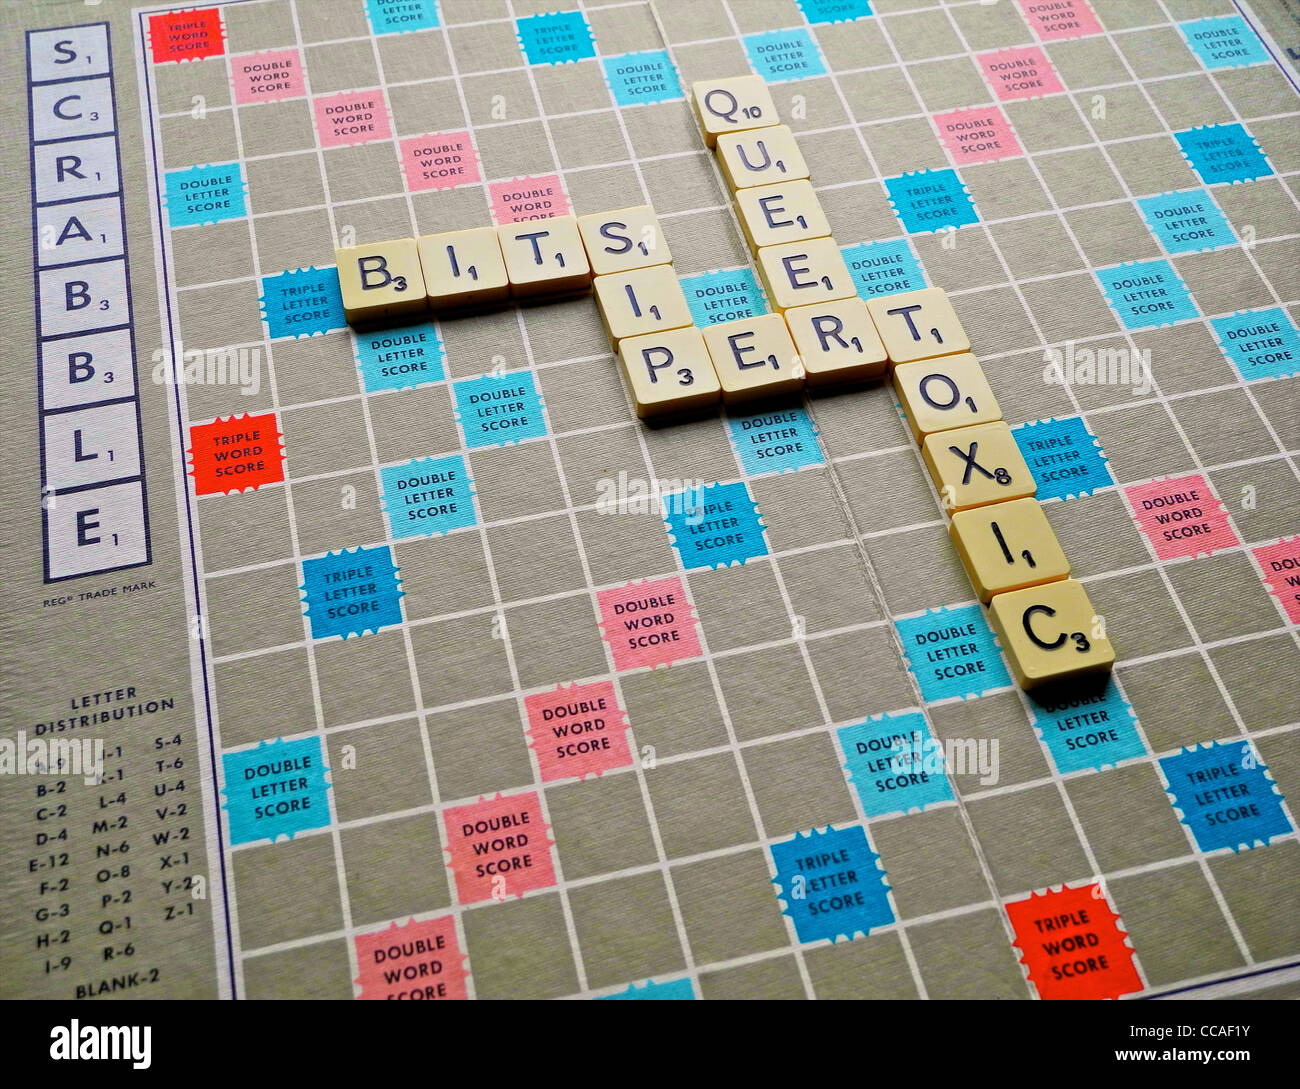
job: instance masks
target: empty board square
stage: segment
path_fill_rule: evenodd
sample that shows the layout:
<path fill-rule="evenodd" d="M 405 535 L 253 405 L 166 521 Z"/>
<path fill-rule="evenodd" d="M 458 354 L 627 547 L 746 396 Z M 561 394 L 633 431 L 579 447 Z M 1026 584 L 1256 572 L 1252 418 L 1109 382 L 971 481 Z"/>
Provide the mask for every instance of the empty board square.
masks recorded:
<path fill-rule="evenodd" d="M 615 422 L 626 409 L 626 397 L 618 375 L 605 359 L 595 359 L 546 368 L 537 374 L 543 398 L 555 435 L 591 426 L 592 419 Z M 608 441 L 613 437 L 609 431 L 599 436 Z M 562 456 L 564 440 L 559 440 Z"/>
<path fill-rule="evenodd" d="M 707 1000 L 788 1000 L 805 998 L 804 985 L 794 956 L 779 956 L 720 970 L 700 972 L 699 983 L 702 997 Z"/>
<path fill-rule="evenodd" d="M 742 759 L 756 802 L 765 833 L 770 838 L 779 838 L 810 829 L 852 823 L 857 817 L 843 774 L 839 757 L 830 737 L 822 732 L 765 744 L 748 746 L 743 750 Z"/>
<path fill-rule="evenodd" d="M 268 734 L 294 735 L 315 729 L 316 723 L 312 682 L 305 647 L 217 663 L 214 667 L 216 696 L 220 712 L 221 741 L 226 747 L 242 746 L 269 739 Z"/>
<path fill-rule="evenodd" d="M 907 116 L 920 112 L 920 104 L 910 87 L 902 70 L 892 66 L 849 72 L 839 77 L 838 82 L 848 101 L 854 120 L 860 123 Z M 868 131 L 867 145 L 874 157 L 874 147 Z"/>
<path fill-rule="evenodd" d="M 1041 216 L 1028 220 L 1020 220 L 988 227 L 997 243 L 997 247 L 1015 277 L 1025 279 L 1075 271 L 1086 267 L 1088 258 L 1080 256 L 1064 223 L 1055 216 Z"/>
<path fill-rule="evenodd" d="M 861 557 L 853 543 L 806 553 L 797 564 L 785 566 L 781 572 L 796 623 L 801 621 L 804 632 L 813 634 L 875 621 L 881 619 L 880 607 L 876 601 Z"/>
<path fill-rule="evenodd" d="M 194 285 L 247 276 L 252 265 L 252 252 L 247 222 L 232 221 L 171 231 L 171 240 L 177 285 Z M 67 220 L 65 229 L 72 226 Z"/>
<path fill-rule="evenodd" d="M 1096 95 L 1076 95 L 1075 100 L 1081 110 L 1087 111 L 1089 122 L 1100 143 L 1163 132 L 1166 125 L 1152 108 L 1141 88 L 1134 86 L 1111 87 Z"/>
<path fill-rule="evenodd" d="M 1240 967 L 1243 961 L 1211 890 L 1199 868 L 1193 863 L 1182 866 L 1163 868 L 1155 872 L 1109 879 L 1106 886 L 1110 901 L 1119 914 L 1130 945 L 1139 952 L 1146 982 L 1153 987 Z M 1196 941 L 1188 941 L 1188 934 L 1196 934 Z"/>
<path fill-rule="evenodd" d="M 941 1000 L 960 999 L 1029 999 L 1030 995 L 1001 912 L 989 909 L 908 928 L 908 940 L 929 998 Z"/>
<path fill-rule="evenodd" d="M 1195 559 L 1192 563 L 1170 564 L 1166 570 L 1175 591 L 1187 612 L 1200 642 L 1210 643 L 1273 629 L 1278 626 L 1279 618 L 1273 599 L 1267 592 L 1249 558 L 1242 552 L 1226 552 Z"/>
<path fill-rule="evenodd" d="M 340 829 L 339 836 L 354 926 L 360 926 L 437 911 L 449 906 L 450 898 L 437 817 L 433 812 Z"/>
<path fill-rule="evenodd" d="M 1009 217 L 1039 213 L 1051 210 L 1051 201 L 1031 166 L 1021 158 L 992 163 L 968 165 L 962 171 L 961 176 L 970 195 L 986 220 L 997 220 Z"/>
<path fill-rule="evenodd" d="M 380 82 L 374 49 L 370 40 L 363 37 L 352 41 L 333 41 L 321 44 L 307 45 L 304 49 L 304 66 L 311 75 L 311 88 L 314 95 L 377 86 Z"/>
<path fill-rule="evenodd" d="M 884 932 L 846 942 L 829 943 L 806 950 L 804 960 L 816 997 L 823 1000 L 894 1000 L 915 999 L 919 993 L 897 932 Z"/>
<path fill-rule="evenodd" d="M 1295 918 L 1291 913 L 1280 909 L 1271 896 L 1260 894 L 1265 890 L 1295 889 L 1300 882 L 1300 846 L 1293 841 L 1276 843 L 1265 849 L 1244 851 L 1210 859 L 1209 866 L 1248 947 L 1256 961 L 1267 961 L 1294 955 L 1296 938 Z"/>
<path fill-rule="evenodd" d="M 1208 75 L 1198 73 L 1189 76 L 1144 84 L 1159 111 L 1164 125 L 1175 132 L 1201 125 L 1230 123 L 1235 119 L 1231 108 L 1221 96 L 1214 80 Z"/>
<path fill-rule="evenodd" d="M 273 348 L 277 391 L 281 407 L 290 407 L 311 402 L 349 397 L 357 393 L 359 376 L 354 336 L 349 332 L 339 331 L 309 338 L 278 341 Z"/>
<path fill-rule="evenodd" d="M 943 516 L 932 485 L 915 451 L 909 447 L 875 456 L 844 461 L 837 465 L 837 470 L 851 510 L 861 532 L 874 535 L 886 530 L 935 521 Z"/>
<path fill-rule="evenodd" d="M 835 496 L 833 482 L 825 469 L 813 468 L 798 473 L 764 477 L 751 482 L 751 490 L 763 514 L 769 540 L 777 553 L 828 543 L 851 539 L 851 529 L 844 517 Z"/>
<path fill-rule="evenodd" d="M 889 383 L 882 382 L 845 390 L 832 390 L 819 394 L 811 406 L 822 445 L 829 457 L 838 458 L 907 445 L 910 441 L 907 426 L 897 408 Z"/>
<path fill-rule="evenodd" d="M 553 453 L 546 442 L 534 442 L 524 445 L 475 450 L 468 459 L 474 479 L 480 508 L 484 521 L 490 522 L 564 510 L 566 505 Z"/>
<path fill-rule="evenodd" d="M 1195 187 L 1200 182 L 1180 152 L 1172 136 L 1156 136 L 1110 145 L 1107 150 L 1113 165 L 1126 188 L 1136 197 Z"/>
<path fill-rule="evenodd" d="M 393 721 L 330 734 L 329 742 L 332 753 L 342 751 L 341 746 L 351 746 L 356 758 L 345 763 L 335 758 L 330 769 L 336 812 L 341 823 L 398 811 L 431 805 L 433 800 L 429 772 L 425 762 L 420 725 L 415 718 Z"/>
<path fill-rule="evenodd" d="M 970 340 L 971 349 L 977 356 L 1002 354 L 1040 344 L 1053 339 L 1041 322 L 1042 335 L 1035 332 L 1033 319 L 1041 319 L 1043 315 L 1028 292 L 1036 284 L 1024 284 L 1025 302 L 1021 301 L 1015 290 L 1011 286 L 993 288 L 963 294 L 958 300 L 961 322 Z M 1098 307 L 1105 308 L 1099 291 L 1094 286 Z M 1061 282 L 1053 280 L 1048 285 Z"/>
<path fill-rule="evenodd" d="M 986 752 L 992 753 L 996 744 L 997 766 L 981 776 L 976 765 L 960 776 L 950 770 L 950 779 L 962 797 L 978 796 L 981 792 L 1046 778 L 1050 771 L 1037 736 L 1027 719 L 1020 695 L 1013 691 L 1003 691 L 972 701 L 958 701 L 931 707 L 929 711 L 937 740 L 948 742 L 977 743 L 987 742 Z"/>
<path fill-rule="evenodd" d="M 1078 274 L 1022 285 L 1023 296 L 1041 331 L 1041 339 L 1049 343 L 1060 343 L 1071 340 L 1078 340 L 1113 332 L 1119 327 L 1113 311 L 1107 305 L 1104 296 L 1094 277 L 1089 274 Z"/>
<path fill-rule="evenodd" d="M 315 648 L 323 721 L 327 727 L 411 712 L 415 706 L 410 667 L 401 631 L 373 633 L 366 638 L 320 641 Z"/>
<path fill-rule="evenodd" d="M 702 662 L 678 662 L 669 669 L 658 669 L 621 675 L 621 687 L 626 711 L 638 745 L 651 747 L 656 758 L 679 755 L 728 745 L 729 737 L 708 667 Z"/>
<path fill-rule="evenodd" d="M 533 782 L 529 751 L 518 705 L 513 699 L 503 699 L 471 707 L 442 711 L 428 716 L 427 729 L 431 756 L 436 773 L 440 798 L 444 804 L 457 799 L 477 800 L 481 796 L 492 797 L 495 793 L 527 786 Z"/>
<path fill-rule="evenodd" d="M 1260 455 L 1277 450 L 1277 444 L 1269 433 L 1269 429 L 1248 392 L 1243 389 L 1231 389 L 1180 398 L 1170 406 L 1196 452 L 1205 465 L 1221 465 L 1240 460 L 1246 453 Z"/>
<path fill-rule="evenodd" d="M 966 804 L 968 812 L 999 893 L 1004 897 L 1080 879 L 1089 875 L 1090 868 L 1063 801 L 1054 785 L 1049 784 L 1012 793 L 977 799 Z"/>
<path fill-rule="evenodd" d="M 787 611 L 775 571 L 771 564 L 748 564 L 738 568 L 701 571 L 691 574 L 691 593 L 697 616 L 705 632 L 710 634 L 710 650 L 718 652 L 790 638 L 793 621 Z"/>
<path fill-rule="evenodd" d="M 161 114 L 187 113 L 200 105 L 205 108 L 227 106 L 230 102 L 230 88 L 226 67 L 227 62 L 222 58 L 210 57 L 197 59 L 179 64 L 159 64 L 154 69 L 158 109 Z"/>
<path fill-rule="evenodd" d="M 439 537 L 398 541 L 394 547 L 394 556 L 403 580 L 403 606 L 408 619 L 413 620 L 489 606 L 494 601 L 481 534 L 467 531 Z"/>
<path fill-rule="evenodd" d="M 1197 71 L 1197 61 L 1176 29 L 1170 26 L 1158 26 L 1117 36 L 1114 40 L 1133 74 L 1139 81 Z M 1107 18 L 1105 26 L 1112 26 Z"/>
<path fill-rule="evenodd" d="M 973 602 L 975 596 L 944 522 L 936 517 L 935 524 L 866 539 L 866 547 L 877 573 L 891 616 L 898 617 L 927 609 Z M 917 579 L 917 571 L 925 571 L 924 578 Z"/>
<path fill-rule="evenodd" d="M 1035 163 L 1058 208 L 1067 209 L 1085 204 L 1124 199 L 1125 194 L 1120 179 L 1111 168 L 1102 150 L 1095 148 L 1082 148 L 1035 156 Z"/>
<path fill-rule="evenodd" d="M 884 22 L 887 35 L 893 42 L 902 62 L 911 62 L 933 57 L 956 54 L 963 50 L 953 26 L 940 9 L 885 17 Z"/>
<path fill-rule="evenodd" d="M 494 616 L 482 614 L 412 626 L 411 636 L 419 672 L 422 696 L 426 706 L 432 707 L 509 693 L 513 687 L 503 641 L 494 635 Z"/>
<path fill-rule="evenodd" d="M 1213 471 L 1207 475 L 1216 493 L 1223 497 L 1243 540 L 1252 542 L 1265 541 L 1291 535 L 1295 527 L 1295 476 L 1286 460 L 1278 459 Z"/>
<path fill-rule="evenodd" d="M 198 506 L 201 537 L 207 573 L 289 558 L 294 552 L 285 488 L 265 487 L 253 492 L 207 495 Z"/>
<path fill-rule="evenodd" d="M 1106 454 L 1111 471 L 1117 483 L 1124 484 L 1175 475 L 1193 469 L 1194 463 L 1181 438 L 1171 425 L 1168 413 L 1159 404 L 1147 403 L 1120 406 L 1112 410 L 1089 413 L 1087 422 Z"/>
<path fill-rule="evenodd" d="M 888 629 L 882 626 L 864 630 L 820 637 L 808 641 L 807 648 L 814 672 L 821 685 L 829 719 L 833 722 L 848 722 L 911 704 L 916 700 Z M 815 719 L 796 725 L 812 725 Z"/>
<path fill-rule="evenodd" d="M 1295 677 L 1300 666 L 1300 649 L 1289 634 L 1282 633 L 1262 639 L 1214 648 L 1209 653 L 1214 666 L 1232 697 L 1237 712 L 1245 728 L 1252 731 L 1262 730 L 1295 721 L 1295 685 L 1277 684 L 1278 677 Z"/>
<path fill-rule="evenodd" d="M 510 899 L 483 909 L 467 911 L 462 916 L 466 939 L 466 951 L 472 959 L 476 998 L 481 999 L 538 999 L 558 997 L 576 992 L 578 985 L 574 956 L 566 925 L 565 914 L 559 894 L 545 894 L 521 899 Z"/>
<path fill-rule="evenodd" d="M 501 601 L 505 603 L 585 588 L 585 579 L 580 552 L 568 514 L 496 526 L 485 530 Z"/>
<path fill-rule="evenodd" d="M 1065 219 L 1090 265 L 1098 267 L 1108 266 L 1136 259 L 1160 257 L 1160 249 L 1145 223 L 1132 206 L 1124 202 L 1077 210 L 1066 214 Z"/>
<path fill-rule="evenodd" d="M 988 88 L 973 60 L 968 57 L 953 57 L 910 66 L 908 71 L 927 111 L 934 113 L 976 105 L 988 98 Z"/>
<path fill-rule="evenodd" d="M 1137 716 L 1153 753 L 1170 753 L 1210 738 L 1230 736 L 1237 730 L 1231 711 L 1225 702 L 1218 683 L 1200 653 L 1190 652 L 1173 657 L 1127 666 L 1116 673 Z M 1196 707 L 1196 716 L 1186 715 L 1185 707 Z"/>
<path fill-rule="evenodd" d="M 1051 97 L 1005 102 L 1004 109 L 1022 146 L 1027 152 L 1035 154 L 1060 148 L 1092 144 L 1092 136 L 1071 97 L 1066 94 Z"/>
<path fill-rule="evenodd" d="M 268 271 L 304 267 L 321 267 L 336 264 L 337 256 L 332 244 L 329 216 L 325 209 L 319 208 L 269 217 L 260 223 L 257 235 L 258 257 L 262 268 Z"/>
<path fill-rule="evenodd" d="M 386 537 L 374 473 L 362 472 L 298 483 L 294 487 L 294 511 L 300 554 L 307 556 L 380 541 Z"/>
<path fill-rule="evenodd" d="M 871 834 L 876 849 L 880 854 L 900 917 L 904 919 L 927 915 L 982 902 L 990 898 L 991 892 L 958 810 L 954 806 L 871 823 Z"/>
<path fill-rule="evenodd" d="M 605 647 L 601 639 L 592 601 L 586 595 L 511 607 L 505 614 L 514 652 L 520 683 L 526 689 L 603 674 L 607 668 Z"/>
<path fill-rule="evenodd" d="M 337 930 L 343 925 L 339 883 L 331 838 L 327 835 L 300 836 L 292 840 L 270 845 L 252 847 L 233 852 L 232 861 L 236 902 L 244 909 L 239 913 L 241 945 L 245 951 Z"/>
<path fill-rule="evenodd" d="M 1081 578 L 1106 572 L 1126 569 L 1148 563 L 1150 558 L 1144 540 L 1122 498 L 1113 490 L 1075 498 L 1065 503 L 1045 504 L 1044 511 L 1070 561 L 1074 577 Z"/>
<path fill-rule="evenodd" d="M 937 232 L 927 235 L 913 236 L 912 243 L 931 283 L 950 292 L 1000 285 L 1008 281 L 1007 263 L 1022 275 L 1026 274 L 1009 254 L 1003 261 L 993 243 L 1001 238 L 990 229 L 977 225 L 968 225 L 959 232 Z M 1039 217 L 1026 222 L 1025 231 L 1035 232 L 1046 217 Z M 963 316 L 970 309 L 968 300 L 958 300 Z M 1035 253 L 1045 252 L 1036 248 Z"/>
<path fill-rule="evenodd" d="M 1105 618 L 1108 634 L 1113 638 L 1116 655 L 1121 659 L 1139 658 L 1188 645 L 1193 640 L 1170 595 L 1156 572 L 1149 570 L 1095 579 L 1088 584 L 1088 593 L 1099 615 Z"/>
<path fill-rule="evenodd" d="M 785 946 L 789 941 L 764 850 L 753 850 L 674 867 L 672 873 L 682 918 L 695 961 L 700 964 L 724 961 Z"/>
<path fill-rule="evenodd" d="M 1182 857 L 1188 850 L 1186 835 L 1171 807 L 1153 765 L 1145 762 L 1070 779 L 1066 786 L 1073 807 L 1102 872 L 1107 873 L 1134 868 L 1162 860 Z"/>
<path fill-rule="evenodd" d="M 240 125 L 244 156 L 250 160 L 256 156 L 278 155 L 294 151 L 314 153 L 317 137 L 310 105 L 305 99 L 259 104 L 256 110 L 240 110 Z M 294 199 L 289 206 L 296 207 L 319 202 Z M 256 190 L 249 190 L 255 198 Z M 256 201 L 253 209 L 259 210 Z"/>
<path fill-rule="evenodd" d="M 653 486 L 646 476 L 646 467 L 636 430 L 630 426 L 558 437 L 556 446 L 570 501 L 575 508 L 595 506 L 600 512 L 608 514 L 624 511 L 652 518 L 661 518 L 661 503 L 652 499 Z"/>
<path fill-rule="evenodd" d="M 606 774 L 586 781 L 554 786 L 547 790 L 547 804 L 556 850 L 563 863 L 565 877 L 571 881 L 624 869 L 655 864 L 657 857 L 655 844 L 637 776 L 633 774 Z"/>
<path fill-rule="evenodd" d="M 385 141 L 371 144 L 327 149 L 322 154 L 331 203 L 369 200 L 382 196 L 401 193 L 404 188 L 403 178 L 398 161 L 390 144 Z M 335 216 L 342 222 L 350 222 L 351 209 L 335 211 Z M 263 228 L 259 223 L 259 235 Z"/>
<path fill-rule="evenodd" d="M 289 564 L 242 573 L 207 579 L 205 587 L 207 610 L 207 630 L 212 651 L 217 656 L 298 642 L 303 639 L 302 600 L 297 572 Z"/>
<path fill-rule="evenodd" d="M 339 939 L 334 941 L 314 942 L 308 946 L 294 947 L 278 952 L 245 958 L 242 963 L 243 979 L 242 997 L 252 1000 L 344 1000 L 352 998 L 354 993 L 347 940 Z"/>
<path fill-rule="evenodd" d="M 651 872 L 602 882 L 571 890 L 569 897 L 578 942 L 589 987 L 600 988 L 631 979 L 641 979 L 682 970 L 686 965 L 664 877 L 661 873 Z"/>
<path fill-rule="evenodd" d="M 1055 42 L 1047 49 L 1052 63 L 1065 86 L 1073 91 L 1128 82 L 1129 77 L 1122 58 L 1109 38 L 1103 35 L 1066 41 Z"/>
<path fill-rule="evenodd" d="M 359 400 L 328 405 L 286 409 L 279 415 L 285 450 L 286 474 L 289 478 L 358 469 L 371 463 L 364 413 Z"/>
<path fill-rule="evenodd" d="M 646 783 L 654 809 L 664 851 L 669 859 L 705 853 L 756 841 L 758 835 L 746 799 L 741 773 L 733 754 L 723 753 L 696 759 L 661 764 L 646 773 Z"/>
<path fill-rule="evenodd" d="M 736 737 L 741 741 L 753 740 L 815 725 L 823 721 L 815 693 L 803 659 L 796 647 L 782 646 L 715 659 L 715 668 Z"/>
<path fill-rule="evenodd" d="M 674 570 L 675 560 L 658 512 L 620 514 L 597 511 L 580 511 L 576 516 L 580 538 L 588 559 L 593 583 L 600 586 L 626 582 L 631 579 Z"/>
<path fill-rule="evenodd" d="M 862 125 L 861 130 L 873 157 L 878 174 L 883 178 L 892 178 L 918 171 L 943 169 L 949 166 L 948 157 L 928 120 L 914 118 Z"/>

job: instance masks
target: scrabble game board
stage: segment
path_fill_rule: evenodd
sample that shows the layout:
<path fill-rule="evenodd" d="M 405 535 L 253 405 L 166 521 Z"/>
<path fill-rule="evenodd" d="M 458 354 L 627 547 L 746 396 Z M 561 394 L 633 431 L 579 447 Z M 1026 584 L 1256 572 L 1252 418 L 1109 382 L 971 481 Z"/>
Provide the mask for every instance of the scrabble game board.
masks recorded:
<path fill-rule="evenodd" d="M 0 992 L 8 997 L 491 998 L 1108 998 L 1193 993 L 1295 994 L 1300 976 L 1300 460 L 1300 111 L 1294 27 L 1274 6 L 1204 0 L 226 0 L 195 5 L 51 2 L 5 4 L 7 260 L 3 592 L 5 774 L 0 775 Z M 946 290 L 1038 486 L 1037 497 L 1116 646 L 1111 679 L 1049 700 L 1022 693 L 974 596 L 892 384 L 879 382 L 652 427 L 636 419 L 591 295 L 359 333 L 343 320 L 336 246 L 649 203 L 659 216 L 697 327 L 768 309 L 724 179 L 689 105 L 694 80 L 759 74 L 809 166 L 818 199 L 863 300 L 934 286 Z"/>

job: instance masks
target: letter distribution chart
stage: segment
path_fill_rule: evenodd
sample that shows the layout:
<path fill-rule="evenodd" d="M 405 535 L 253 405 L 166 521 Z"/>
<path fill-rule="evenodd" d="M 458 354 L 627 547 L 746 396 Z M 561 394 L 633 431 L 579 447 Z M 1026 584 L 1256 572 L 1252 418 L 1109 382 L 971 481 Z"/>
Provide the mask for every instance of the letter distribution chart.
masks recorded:
<path fill-rule="evenodd" d="M 30 0 L 0 6 L 10 83 L 3 135 L 11 268 L 6 353 L 0 781 L 0 993 L 6 997 L 307 998 L 1126 998 L 1187 992 L 1300 994 L 1300 83 L 1264 5 L 1212 0 L 227 0 L 194 4 Z M 601 237 L 665 257 L 628 280 L 674 299 L 680 354 L 706 369 L 736 320 L 762 332 L 736 365 L 781 367 L 794 298 L 750 245 L 837 270 L 797 350 L 832 328 L 847 359 L 892 295 L 942 288 L 956 314 L 943 367 L 872 356 L 847 385 L 795 369 L 782 399 L 747 401 L 702 386 L 706 411 L 643 422 L 611 341 L 663 316 L 634 308 L 622 333 L 603 323 L 576 228 L 545 244 L 547 219 L 610 212 L 645 222 Z M 937 470 L 966 487 L 955 519 L 927 475 L 926 414 L 957 405 L 958 378 L 994 406 Z M 1026 693 L 1006 657 L 1110 639 L 1114 671 Z M 469 275 L 478 310 L 435 313 L 399 294 L 440 256 L 411 240 L 455 231 L 440 289 Z M 563 298 L 519 298 L 532 255 L 574 274 Z M 1005 464 L 1019 473 L 1013 504 L 981 506 Z M 703 132 L 690 88 L 705 79 L 746 93 L 713 92 Z M 527 223 L 518 245 L 502 259 L 491 227 Z M 387 244 L 342 278 L 335 252 Z M 655 366 L 692 384 L 698 375 L 662 347 Z M 733 136 L 748 124 L 782 126 L 762 145 Z M 746 170 L 789 196 L 747 189 Z"/>

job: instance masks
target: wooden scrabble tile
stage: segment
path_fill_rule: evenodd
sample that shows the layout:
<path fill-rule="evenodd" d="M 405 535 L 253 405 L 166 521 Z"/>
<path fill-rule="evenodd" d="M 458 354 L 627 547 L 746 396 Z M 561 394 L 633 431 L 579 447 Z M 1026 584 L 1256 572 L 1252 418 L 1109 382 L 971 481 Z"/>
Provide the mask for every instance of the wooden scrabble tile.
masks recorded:
<path fill-rule="evenodd" d="M 898 363 L 969 351 L 971 346 L 945 292 L 938 288 L 928 288 L 916 291 L 889 295 L 868 301 L 868 308 L 893 362 Z"/>
<path fill-rule="evenodd" d="M 672 255 L 653 208 L 647 204 L 617 210 L 578 217 L 578 228 L 594 275 L 607 275 L 659 264 L 671 264 Z"/>
<path fill-rule="evenodd" d="M 1066 578 L 1071 567 L 1037 499 L 1023 498 L 953 513 L 949 531 L 979 599 L 986 604 L 996 594 Z"/>
<path fill-rule="evenodd" d="M 425 287 L 415 238 L 404 238 L 365 245 L 336 249 L 335 253 L 345 317 L 350 324 L 367 324 L 426 310 Z"/>
<path fill-rule="evenodd" d="M 592 283 L 607 333 L 615 344 L 623 338 L 691 325 L 693 321 L 684 293 L 670 265 L 657 265 L 611 275 L 596 276 Z"/>
<path fill-rule="evenodd" d="M 759 75 L 746 76 L 696 81 L 692 86 L 692 105 L 707 145 L 712 148 L 720 134 L 768 127 L 779 123 L 776 109 L 765 81 Z"/>
<path fill-rule="evenodd" d="M 1106 633 L 1103 619 L 1097 615 L 1082 585 L 1073 578 L 995 595 L 989 606 L 989 618 L 1019 684 L 1027 689 L 1049 682 L 1109 671 L 1115 660 L 1114 649 Z"/>
<path fill-rule="evenodd" d="M 619 344 L 618 357 L 639 417 L 644 418 L 706 407 L 719 402 L 721 387 L 701 335 L 694 327 L 686 327 L 623 339 Z"/>
<path fill-rule="evenodd" d="M 721 386 L 724 403 L 734 403 L 770 396 L 798 393 L 803 385 L 803 369 L 787 327 L 780 315 L 769 314 L 708 326 L 701 331 Z"/>
<path fill-rule="evenodd" d="M 715 151 L 726 180 L 733 190 L 774 183 L 808 178 L 810 173 L 794 135 L 787 125 L 777 125 L 762 129 L 718 135 Z"/>
<path fill-rule="evenodd" d="M 989 386 L 983 370 L 975 356 L 968 352 L 895 366 L 893 375 L 895 387 L 914 435 L 919 443 L 929 433 L 1002 419 L 1001 409 Z"/>
<path fill-rule="evenodd" d="M 571 293 L 588 287 L 591 280 L 591 270 L 574 216 L 560 216 L 547 219 L 500 225 L 496 228 L 511 287 L 511 294 L 518 297 Z"/>
<path fill-rule="evenodd" d="M 808 386 L 819 386 L 877 378 L 884 374 L 888 366 L 887 355 L 864 302 L 858 297 L 786 309 L 783 315 L 803 364 Z"/>
<path fill-rule="evenodd" d="M 416 241 L 430 307 L 436 311 L 454 310 L 504 300 L 509 294 L 509 282 L 496 230 L 491 226 L 422 236 Z"/>
<path fill-rule="evenodd" d="M 1036 484 L 1005 422 L 998 421 L 947 431 L 937 432 L 927 436 L 922 445 L 923 456 L 946 510 L 957 511 L 1036 494 Z"/>
<path fill-rule="evenodd" d="M 811 183 L 807 179 L 739 190 L 736 194 L 737 211 L 751 249 L 829 236 L 830 227 Z"/>
<path fill-rule="evenodd" d="M 777 310 L 855 296 L 856 292 L 845 262 L 833 238 L 825 237 L 805 241 L 760 248 L 757 254 L 758 270 L 770 304 Z"/>

